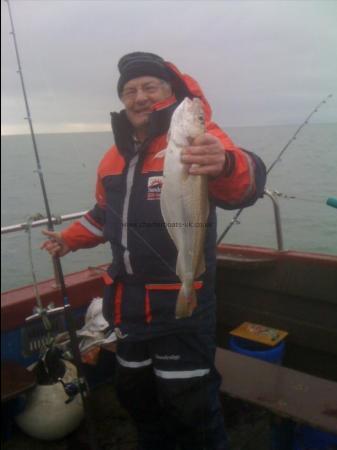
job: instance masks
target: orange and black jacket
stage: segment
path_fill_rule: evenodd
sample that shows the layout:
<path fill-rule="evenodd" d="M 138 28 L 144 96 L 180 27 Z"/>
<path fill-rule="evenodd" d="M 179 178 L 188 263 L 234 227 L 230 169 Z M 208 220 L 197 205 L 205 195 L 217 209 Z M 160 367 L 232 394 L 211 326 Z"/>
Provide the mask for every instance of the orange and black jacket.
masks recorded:
<path fill-rule="evenodd" d="M 259 156 L 236 147 L 230 139 L 211 119 L 211 110 L 198 84 L 190 76 L 182 75 L 172 63 L 167 63 L 173 75 L 175 96 L 154 106 L 150 121 L 150 131 L 148 139 L 140 145 L 134 142 L 131 126 L 124 111 L 111 114 L 115 143 L 104 156 L 98 167 L 96 195 L 97 204 L 84 216 L 61 233 L 71 250 L 92 247 L 109 240 L 113 257 L 106 279 L 108 285 L 104 301 L 104 311 L 107 319 L 121 330 L 122 335 L 133 337 L 170 332 L 180 328 L 198 328 L 214 318 L 215 300 L 213 291 L 216 260 L 216 206 L 226 209 L 236 209 L 252 205 L 263 193 L 266 176 L 265 167 Z M 220 139 L 226 154 L 226 163 L 222 174 L 215 179 L 209 180 L 210 212 L 206 231 L 205 250 L 206 270 L 198 285 L 198 306 L 191 318 L 175 320 L 174 315 L 175 302 L 180 282 L 175 273 L 177 251 L 164 225 L 160 207 L 160 195 L 163 172 L 163 159 L 153 157 L 167 146 L 167 132 L 173 111 L 185 96 L 201 98 L 204 104 L 207 131 Z"/>

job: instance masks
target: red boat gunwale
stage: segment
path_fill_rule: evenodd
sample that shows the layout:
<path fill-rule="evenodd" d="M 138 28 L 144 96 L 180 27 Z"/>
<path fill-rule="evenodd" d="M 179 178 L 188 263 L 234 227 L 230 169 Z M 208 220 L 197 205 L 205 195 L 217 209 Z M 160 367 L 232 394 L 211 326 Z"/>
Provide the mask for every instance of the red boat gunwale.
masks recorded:
<path fill-rule="evenodd" d="M 281 251 L 270 248 L 244 245 L 228 244 L 220 244 L 217 249 L 218 252 L 218 256 L 224 260 L 232 256 L 241 257 L 244 264 L 245 258 L 255 258 L 262 261 L 267 259 L 271 261 L 283 260 L 287 260 L 289 259 L 305 263 L 316 263 L 314 264 L 333 266 L 337 267 L 337 256 L 323 254 L 288 250 L 284 251 Z"/>
<path fill-rule="evenodd" d="M 1 330 L 2 332 L 11 330 L 21 326 L 24 322 L 25 318 L 33 314 L 33 309 L 36 305 L 36 299 L 34 290 L 32 285 L 28 285 L 1 293 Z M 104 283 L 102 279 L 102 275 L 96 272 L 106 269 L 107 265 L 105 264 L 100 266 L 95 270 L 88 268 L 79 272 L 75 272 L 65 276 L 65 281 L 70 304 L 75 309 L 82 307 L 90 303 L 93 298 L 103 294 Z M 63 300 L 60 289 L 56 287 L 54 279 L 49 279 L 38 284 L 39 293 L 44 307 L 51 303 L 57 306 L 63 306 Z"/>
<path fill-rule="evenodd" d="M 282 262 L 291 261 L 306 264 L 316 264 L 323 268 L 328 266 L 337 268 L 337 257 L 330 255 L 292 251 L 283 251 L 262 247 L 239 245 L 223 244 L 218 247 L 218 265 L 244 270 L 262 268 Z M 2 332 L 11 330 L 21 326 L 24 322 L 26 317 L 32 315 L 36 301 L 33 286 L 29 285 L 1 293 L 1 328 Z M 87 305 L 94 297 L 102 296 L 104 285 L 100 271 L 105 270 L 108 265 L 104 264 L 94 269 L 90 268 L 70 274 L 65 277 L 69 302 L 74 309 Z M 55 306 L 63 306 L 63 301 L 60 290 L 56 288 L 54 278 L 39 283 L 39 291 L 44 307 L 53 302 Z"/>

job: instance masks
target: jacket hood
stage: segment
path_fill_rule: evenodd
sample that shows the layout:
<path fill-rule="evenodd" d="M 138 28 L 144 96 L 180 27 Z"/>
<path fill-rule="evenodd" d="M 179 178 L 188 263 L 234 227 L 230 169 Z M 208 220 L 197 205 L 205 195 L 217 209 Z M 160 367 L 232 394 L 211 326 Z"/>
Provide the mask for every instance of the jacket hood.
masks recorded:
<path fill-rule="evenodd" d="M 171 72 L 172 76 L 172 85 L 174 92 L 179 104 L 185 97 L 191 98 L 196 97 L 200 98 L 203 103 L 204 107 L 206 121 L 210 121 L 212 114 L 211 108 L 200 86 L 196 80 L 189 75 L 181 73 L 178 68 L 171 62 L 165 61 L 165 64 Z"/>

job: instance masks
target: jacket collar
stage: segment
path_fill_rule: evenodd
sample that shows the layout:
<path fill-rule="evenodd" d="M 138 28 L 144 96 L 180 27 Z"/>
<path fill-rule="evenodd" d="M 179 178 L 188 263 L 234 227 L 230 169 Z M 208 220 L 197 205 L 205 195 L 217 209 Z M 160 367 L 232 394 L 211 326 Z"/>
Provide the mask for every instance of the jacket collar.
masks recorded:
<path fill-rule="evenodd" d="M 125 109 L 118 113 L 116 112 L 111 113 L 111 123 L 114 136 L 115 145 L 124 158 L 128 160 L 134 155 L 135 150 L 133 132 L 133 128 L 127 117 Z M 153 111 L 150 116 L 149 135 L 148 139 L 141 145 L 141 149 L 148 147 L 148 144 L 155 138 L 161 135 L 166 134 L 169 128 L 172 115 L 175 109 L 178 105 L 178 101 L 173 96 L 163 102 L 158 103 L 153 107 Z"/>

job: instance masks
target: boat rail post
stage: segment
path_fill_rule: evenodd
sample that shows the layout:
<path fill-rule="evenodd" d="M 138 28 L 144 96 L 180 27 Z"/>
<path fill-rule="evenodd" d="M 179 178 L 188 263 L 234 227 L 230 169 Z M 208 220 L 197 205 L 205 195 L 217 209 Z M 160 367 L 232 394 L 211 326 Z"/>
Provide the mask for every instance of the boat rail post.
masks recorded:
<path fill-rule="evenodd" d="M 280 209 L 279 204 L 273 191 L 266 189 L 265 191 L 264 189 L 264 194 L 269 197 L 272 201 L 273 205 L 275 222 L 276 233 L 278 249 L 280 251 L 284 251 L 283 238 L 281 223 Z"/>

